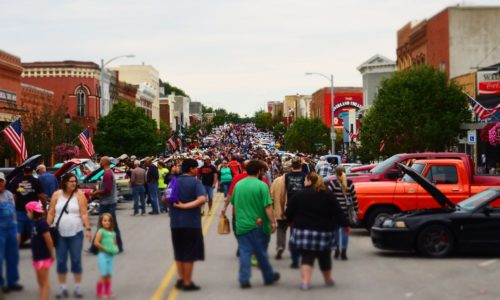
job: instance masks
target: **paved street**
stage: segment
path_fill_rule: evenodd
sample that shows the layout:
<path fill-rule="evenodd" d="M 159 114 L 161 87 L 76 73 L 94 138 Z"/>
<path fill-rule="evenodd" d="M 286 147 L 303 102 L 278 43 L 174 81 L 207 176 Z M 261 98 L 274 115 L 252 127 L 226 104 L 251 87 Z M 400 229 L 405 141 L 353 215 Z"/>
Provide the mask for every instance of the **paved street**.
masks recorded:
<path fill-rule="evenodd" d="M 264 288 L 259 270 L 255 267 L 252 280 L 253 289 L 241 291 L 237 282 L 238 261 L 235 256 L 236 242 L 232 235 L 224 236 L 217 235 L 217 216 L 203 217 L 206 247 L 206 261 L 195 265 L 194 281 L 202 287 L 202 292 L 180 292 L 172 288 L 175 278 L 168 220 L 167 215 L 136 217 L 131 217 L 131 203 L 120 203 L 119 222 L 124 238 L 125 252 L 116 258 L 116 273 L 113 279 L 114 291 L 117 299 L 201 299 L 206 300 L 239 299 L 276 299 L 286 297 L 286 299 L 384 299 L 500 299 L 500 287 L 497 282 L 500 277 L 500 261 L 493 257 L 456 257 L 440 260 L 426 259 L 407 254 L 381 253 L 372 246 L 368 234 L 361 230 L 355 230 L 351 237 L 350 260 L 346 262 L 334 261 L 334 276 L 338 285 L 332 288 L 323 287 L 319 271 L 315 270 L 312 290 L 303 292 L 298 289 L 299 271 L 289 269 L 290 260 L 287 252 L 283 260 L 277 261 L 272 257 L 271 263 L 282 276 L 280 282 L 275 286 Z M 25 291 L 7 295 L 6 299 L 37 299 L 37 287 L 29 250 L 24 248 L 21 252 L 21 282 L 25 287 Z M 97 265 L 95 256 L 84 254 L 84 267 L 83 291 L 89 299 L 94 299 L 94 287 L 97 276 Z M 52 270 L 52 289 L 57 288 L 55 269 L 55 265 Z M 269 253 L 274 257 L 275 240 L 273 235 Z M 220 210 L 222 195 L 218 194 L 215 206 Z M 91 223 L 96 224 L 95 215 Z M 68 287 L 72 288 L 71 280 Z"/>

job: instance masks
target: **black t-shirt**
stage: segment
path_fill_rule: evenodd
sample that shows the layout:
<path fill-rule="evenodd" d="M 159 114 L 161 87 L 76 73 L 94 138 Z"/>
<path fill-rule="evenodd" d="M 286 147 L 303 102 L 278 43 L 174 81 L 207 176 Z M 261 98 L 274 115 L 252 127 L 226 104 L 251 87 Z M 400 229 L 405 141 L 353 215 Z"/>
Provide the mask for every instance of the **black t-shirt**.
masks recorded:
<path fill-rule="evenodd" d="M 291 172 L 285 176 L 285 183 L 287 194 L 288 199 L 291 199 L 294 195 L 296 193 L 304 188 L 304 181 L 307 175 L 302 172 Z"/>
<path fill-rule="evenodd" d="M 201 179 L 203 185 L 210 186 L 212 186 L 214 182 L 214 174 L 218 173 L 217 172 L 216 168 L 212 165 L 208 166 L 203 165 L 199 170 Z"/>
<path fill-rule="evenodd" d="M 39 180 L 35 178 L 31 175 L 24 175 L 17 180 L 13 183 L 11 192 L 15 195 L 16 199 L 16 211 L 25 211 L 25 206 L 28 202 L 33 201 L 38 201 L 39 199 L 38 195 L 43 193 Z"/>
<path fill-rule="evenodd" d="M 41 219 L 36 221 L 35 220 L 35 225 L 32 229 L 31 234 L 31 246 L 33 258 L 34 261 L 42 260 L 51 258 L 51 255 L 46 244 L 44 239 L 43 234 L 49 231 L 49 225 L 45 220 Z"/>

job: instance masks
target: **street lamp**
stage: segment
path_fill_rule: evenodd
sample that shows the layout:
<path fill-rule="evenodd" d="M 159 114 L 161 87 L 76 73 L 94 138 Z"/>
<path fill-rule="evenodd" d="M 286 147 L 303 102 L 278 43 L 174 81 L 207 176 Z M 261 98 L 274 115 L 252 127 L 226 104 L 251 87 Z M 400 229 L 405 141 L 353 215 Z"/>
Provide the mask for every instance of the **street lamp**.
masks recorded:
<path fill-rule="evenodd" d="M 112 62 L 113 61 L 123 57 L 132 58 L 136 56 L 133 54 L 129 54 L 127 55 L 123 55 L 117 56 L 111 59 L 104 63 L 104 59 L 101 59 L 101 65 L 100 80 L 101 98 L 101 102 L 100 106 L 101 108 L 101 112 L 100 110 L 101 115 L 104 115 L 105 109 L 105 102 L 109 99 L 104 99 L 104 89 L 105 91 L 104 84 L 104 78 L 105 66 Z M 107 111 L 106 114 L 108 113 Z"/>
<path fill-rule="evenodd" d="M 329 75 L 331 76 L 329 77 L 321 73 L 311 72 L 306 72 L 305 75 L 317 75 L 321 76 L 325 78 L 330 82 L 331 102 L 331 131 L 330 135 L 332 142 L 332 153 L 334 156 L 335 152 L 335 144 L 336 134 L 334 124 L 334 91 L 333 78 L 333 74 Z"/>

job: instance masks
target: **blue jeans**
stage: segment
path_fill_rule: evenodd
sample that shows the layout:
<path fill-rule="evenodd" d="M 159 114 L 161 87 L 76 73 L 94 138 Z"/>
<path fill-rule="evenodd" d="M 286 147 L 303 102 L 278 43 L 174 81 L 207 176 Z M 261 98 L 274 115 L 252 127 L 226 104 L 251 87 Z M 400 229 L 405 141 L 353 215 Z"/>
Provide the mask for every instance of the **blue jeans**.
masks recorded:
<path fill-rule="evenodd" d="M 348 234 L 346 231 L 346 227 L 339 227 L 339 228 L 335 230 L 335 238 L 337 247 L 335 248 L 340 249 L 347 249 L 348 245 L 349 237 L 348 239 Z"/>
<path fill-rule="evenodd" d="M 207 194 L 207 199 L 208 201 L 212 201 L 213 199 L 213 190 L 212 186 L 204 185 L 205 190 Z"/>
<path fill-rule="evenodd" d="M 71 259 L 71 272 L 77 274 L 82 274 L 82 263 L 81 263 L 83 244 L 83 231 L 81 231 L 74 236 L 69 237 L 65 237 L 59 236 L 58 243 L 56 250 L 57 269 L 57 273 L 64 274 L 68 272 L 67 266 L 68 252 L 69 252 Z"/>
<path fill-rule="evenodd" d="M 151 183 L 149 184 L 148 185 L 148 193 L 151 201 L 152 211 L 154 213 L 158 213 L 159 211 L 158 189 L 158 184 L 156 183 Z"/>
<path fill-rule="evenodd" d="M 18 265 L 19 261 L 19 253 L 17 231 L 17 227 L 12 227 L 10 228 L 1 228 L 0 231 L 0 287 L 3 287 L 5 284 L 3 276 L 3 262 L 6 261 L 6 270 L 7 286 L 11 286 L 16 284 L 19 279 Z"/>
<path fill-rule="evenodd" d="M 17 233 L 20 233 L 27 232 L 28 236 L 31 232 L 34 225 L 34 221 L 29 218 L 28 217 L 26 211 L 16 211 L 17 221 Z"/>
<path fill-rule="evenodd" d="M 104 213 L 110 213 L 112 216 L 115 224 L 115 228 L 114 229 L 116 233 L 116 238 L 118 246 L 120 252 L 123 251 L 123 247 L 122 243 L 121 234 L 119 229 L 117 220 L 116 215 L 116 203 L 112 203 L 114 204 L 110 204 L 100 205 L 99 210 L 99 215 L 103 214 Z"/>
<path fill-rule="evenodd" d="M 163 202 L 161 198 L 162 198 L 163 193 L 166 188 L 158 188 L 158 195 L 160 210 L 163 211 L 167 212 L 168 210 L 166 202 Z"/>
<path fill-rule="evenodd" d="M 227 197 L 231 182 L 224 182 L 221 184 L 223 189 L 224 194 L 224 198 L 226 198 Z"/>
<path fill-rule="evenodd" d="M 255 254 L 263 276 L 264 283 L 269 284 L 273 282 L 273 278 L 274 272 L 272 267 L 270 264 L 267 250 L 270 239 L 269 235 L 264 234 L 261 228 L 257 228 L 245 234 L 237 236 L 239 245 L 240 260 L 239 281 L 242 285 L 250 282 L 251 272 L 251 255 Z"/>
<path fill-rule="evenodd" d="M 136 215 L 139 211 L 139 199 L 138 199 L 140 196 L 140 200 L 141 204 L 140 206 L 142 214 L 143 213 L 145 213 L 145 206 L 146 208 L 145 199 L 145 189 L 144 185 L 138 185 L 136 186 L 132 186 L 132 192 L 134 207 L 134 212 Z"/>

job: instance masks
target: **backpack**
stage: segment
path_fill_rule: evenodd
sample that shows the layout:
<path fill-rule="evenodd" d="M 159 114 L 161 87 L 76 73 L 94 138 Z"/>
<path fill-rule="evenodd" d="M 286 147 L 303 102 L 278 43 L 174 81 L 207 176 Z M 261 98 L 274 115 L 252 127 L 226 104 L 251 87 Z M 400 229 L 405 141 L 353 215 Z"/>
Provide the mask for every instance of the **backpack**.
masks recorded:
<path fill-rule="evenodd" d="M 167 202 L 171 204 L 179 201 L 179 189 L 177 180 L 176 176 L 172 176 L 172 177 L 165 191 Z"/>

